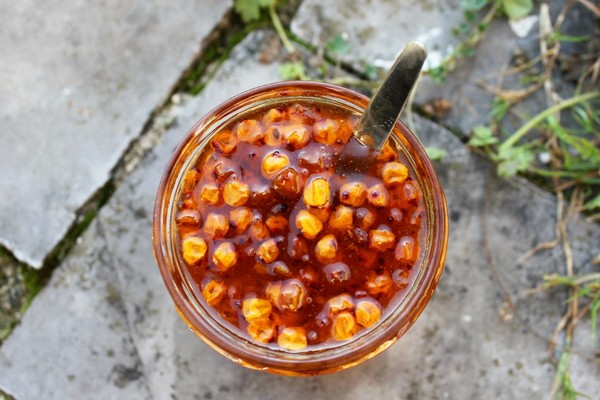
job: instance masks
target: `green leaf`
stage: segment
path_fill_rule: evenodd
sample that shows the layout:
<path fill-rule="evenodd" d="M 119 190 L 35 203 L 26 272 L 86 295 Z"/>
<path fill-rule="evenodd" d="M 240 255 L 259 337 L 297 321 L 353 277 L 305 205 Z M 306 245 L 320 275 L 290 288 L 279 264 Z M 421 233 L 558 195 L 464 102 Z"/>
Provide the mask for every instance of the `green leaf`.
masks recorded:
<path fill-rule="evenodd" d="M 480 125 L 474 128 L 473 133 L 468 143 L 468 145 L 475 147 L 479 147 L 483 146 L 497 144 L 499 141 L 493 134 L 492 130 L 489 127 Z"/>
<path fill-rule="evenodd" d="M 510 108 L 511 107 L 511 103 L 504 99 L 500 97 L 495 97 L 492 102 L 492 107 L 489 115 L 492 120 L 497 121 L 501 121 L 504 117 Z"/>
<path fill-rule="evenodd" d="M 264 8 L 275 5 L 276 0 L 235 0 L 234 9 L 239 14 L 245 24 L 259 19 L 260 15 L 261 9 Z"/>
<path fill-rule="evenodd" d="M 448 152 L 445 150 L 440 148 L 432 147 L 426 147 L 425 149 L 427 154 L 432 161 L 437 161 L 442 159 L 447 156 Z"/>
<path fill-rule="evenodd" d="M 600 112 L 595 111 L 597 112 L 590 111 L 591 117 L 592 119 L 595 123 L 600 125 Z M 588 104 L 587 106 L 588 110 L 590 108 Z M 597 132 L 596 135 L 598 135 Z"/>
<path fill-rule="evenodd" d="M 479 23 L 477 26 L 478 31 L 482 33 L 485 33 L 489 28 L 489 23 Z"/>
<path fill-rule="evenodd" d="M 535 158 L 534 152 L 524 147 L 508 147 L 506 148 L 500 148 L 498 155 L 499 163 L 497 169 L 499 175 L 506 178 L 511 177 L 527 169 L 531 163 Z"/>
<path fill-rule="evenodd" d="M 474 56 L 475 54 L 475 47 L 471 46 L 466 46 L 464 50 L 463 54 L 465 57 L 469 57 L 469 58 Z"/>
<path fill-rule="evenodd" d="M 364 72 L 367 77 L 371 80 L 376 80 L 378 76 L 378 72 L 379 72 L 378 68 L 371 64 L 367 64 L 364 69 Z"/>
<path fill-rule="evenodd" d="M 430 69 L 427 71 L 432 80 L 436 83 L 440 84 L 444 83 L 448 72 L 447 68 L 445 66 L 439 65 L 441 66 L 434 67 Z"/>
<path fill-rule="evenodd" d="M 501 0 L 505 11 L 509 19 L 513 20 L 520 19 L 528 15 L 532 12 L 533 8 L 533 4 L 532 0 Z"/>
<path fill-rule="evenodd" d="M 351 46 L 343 34 L 338 34 L 326 44 L 326 49 L 331 53 L 338 57 L 346 54 L 350 52 Z"/>
<path fill-rule="evenodd" d="M 326 76 L 327 76 L 329 69 L 329 65 L 326 63 L 321 63 L 315 67 L 315 71 L 319 77 L 323 78 Z"/>
<path fill-rule="evenodd" d="M 468 11 L 476 11 L 480 10 L 490 3 L 490 0 L 461 0 L 460 2 L 460 6 L 463 10 Z"/>
<path fill-rule="evenodd" d="M 584 173 L 590 170 L 580 172 L 582 171 L 574 171 L 554 170 L 550 170 L 535 168 L 531 168 L 531 171 L 542 176 L 551 177 L 555 177 L 576 179 L 581 182 L 587 182 L 593 184 L 594 178 L 586 178 Z"/>
<path fill-rule="evenodd" d="M 554 116 L 549 116 L 547 120 L 553 133 L 562 141 L 573 147 L 583 159 L 589 160 L 596 164 L 600 167 L 600 150 L 592 143 L 587 139 L 570 134 L 560 125 Z"/>
<path fill-rule="evenodd" d="M 477 12 L 468 10 L 465 10 L 464 15 L 466 21 L 471 22 L 475 21 L 475 20 L 477 17 Z"/>
<path fill-rule="evenodd" d="M 586 173 L 594 172 L 598 170 L 598 165 L 588 161 L 582 161 L 578 158 L 571 156 L 567 150 L 564 150 L 563 153 L 565 160 L 569 157 L 569 165 L 565 172 L 572 172 L 574 177 L 578 177 L 577 174 L 582 175 Z M 566 167 L 566 161 L 565 165 Z"/>
<path fill-rule="evenodd" d="M 549 35 L 549 39 L 554 41 L 563 42 L 569 42 L 578 43 L 588 41 L 590 38 L 587 36 L 577 36 L 565 35 L 555 32 L 553 32 L 553 33 Z"/>
<path fill-rule="evenodd" d="M 304 65 L 300 62 L 288 62 L 282 64 L 279 68 L 279 73 L 282 79 L 287 80 L 294 80 L 298 79 L 303 80 L 307 78 Z"/>
<path fill-rule="evenodd" d="M 593 198 L 585 203 L 583 206 L 584 209 L 589 210 L 600 209 L 600 193 Z"/>
<path fill-rule="evenodd" d="M 572 114 L 577 122 L 585 131 L 589 132 L 593 132 L 595 129 L 592 121 L 589 115 L 584 108 L 580 107 L 575 107 Z"/>
<path fill-rule="evenodd" d="M 549 288 L 562 285 L 570 286 L 574 286 L 574 278 L 570 276 L 567 276 L 555 274 L 543 275 L 544 283 L 543 288 Z"/>
<path fill-rule="evenodd" d="M 561 355 L 557 368 L 553 390 L 553 393 L 556 393 L 556 398 L 563 400 L 577 400 L 578 397 L 584 397 L 590 399 L 592 398 L 576 390 L 571 379 L 569 370 L 570 360 L 569 362 L 570 356 L 568 350 L 565 350 Z"/>
<path fill-rule="evenodd" d="M 459 35 L 463 35 L 463 36 L 468 34 L 470 29 L 470 24 L 466 23 L 467 22 L 463 22 L 457 26 L 457 34 Z"/>

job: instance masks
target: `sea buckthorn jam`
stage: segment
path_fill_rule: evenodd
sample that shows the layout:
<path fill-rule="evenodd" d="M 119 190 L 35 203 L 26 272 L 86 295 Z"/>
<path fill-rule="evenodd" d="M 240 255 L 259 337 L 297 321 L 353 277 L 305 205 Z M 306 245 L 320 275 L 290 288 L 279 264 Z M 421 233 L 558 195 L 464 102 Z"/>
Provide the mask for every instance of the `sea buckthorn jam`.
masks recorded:
<path fill-rule="evenodd" d="M 281 374 L 303 376 L 330 373 L 352 367 L 382 352 L 403 335 L 422 313 L 433 294 L 443 269 L 448 239 L 447 209 L 443 193 L 432 165 L 418 139 L 399 121 L 381 152 L 370 152 L 353 137 L 353 129 L 369 101 L 365 96 L 339 86 L 306 81 L 274 83 L 236 95 L 215 108 L 190 129 L 169 161 L 159 186 L 153 216 L 153 249 L 163 280 L 179 314 L 196 335 L 221 354 L 243 366 Z"/>
<path fill-rule="evenodd" d="M 422 256 L 423 222 L 426 215 L 420 188 L 413 169 L 391 140 L 373 156 L 374 163 L 364 172 L 343 173 L 338 166 L 343 147 L 350 141 L 356 141 L 352 133 L 359 116 L 349 111 L 316 104 L 294 102 L 256 111 L 230 123 L 214 134 L 194 165 L 185 172 L 176 206 L 177 249 L 207 308 L 254 343 L 293 352 L 305 349 L 325 347 L 350 340 L 374 328 L 404 296 L 414 278 L 414 267 Z"/>

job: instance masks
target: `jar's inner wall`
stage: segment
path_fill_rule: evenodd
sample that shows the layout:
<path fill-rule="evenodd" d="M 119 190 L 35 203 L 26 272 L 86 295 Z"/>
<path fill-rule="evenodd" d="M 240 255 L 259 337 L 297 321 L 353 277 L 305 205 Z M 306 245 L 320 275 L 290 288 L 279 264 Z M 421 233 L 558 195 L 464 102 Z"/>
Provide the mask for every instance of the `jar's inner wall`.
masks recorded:
<path fill-rule="evenodd" d="M 246 335 L 231 323 L 228 322 L 211 307 L 206 304 L 200 292 L 201 277 L 188 267 L 181 258 L 179 246 L 180 240 L 176 227 L 175 218 L 177 210 L 176 206 L 181 196 L 182 182 L 187 171 L 195 167 L 206 155 L 206 150 L 211 139 L 216 133 L 229 128 L 237 121 L 249 118 L 273 107 L 287 107 L 297 103 L 312 107 L 322 108 L 347 117 L 352 114 L 356 116 L 360 115 L 360 108 L 353 103 L 337 98 L 322 97 L 290 96 L 289 97 L 265 99 L 239 108 L 230 114 L 219 115 L 203 126 L 198 127 L 195 137 L 188 145 L 189 154 L 180 169 L 171 193 L 167 215 L 167 232 L 172 232 L 167 241 L 168 256 L 173 260 L 172 275 L 178 287 L 211 329 L 227 334 L 232 342 L 242 343 L 250 348 L 257 347 L 270 352 L 276 350 L 274 344 L 259 344 L 249 341 Z M 423 180 L 422 165 L 413 157 L 414 151 L 398 129 L 392 140 L 400 155 L 400 159 L 409 167 L 412 176 L 417 182 L 421 193 L 419 205 L 423 211 L 418 237 L 421 244 L 419 258 L 407 275 L 402 277 L 407 286 L 386 302 L 383 315 L 378 325 L 383 329 L 402 312 L 407 299 L 414 297 L 420 281 L 424 278 L 431 250 L 431 224 L 434 219 L 431 185 Z M 328 341 L 317 346 L 308 348 L 309 352 L 325 348 L 348 347 L 349 342 L 338 342 Z M 351 342 L 360 342 L 366 340 L 372 329 L 361 332 L 353 338 Z"/>

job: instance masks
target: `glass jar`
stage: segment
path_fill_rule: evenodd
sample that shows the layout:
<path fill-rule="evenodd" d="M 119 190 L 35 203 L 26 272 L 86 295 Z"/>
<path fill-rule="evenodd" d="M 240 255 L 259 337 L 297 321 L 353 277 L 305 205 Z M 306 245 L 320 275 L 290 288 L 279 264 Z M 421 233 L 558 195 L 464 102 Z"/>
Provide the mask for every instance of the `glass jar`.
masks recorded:
<path fill-rule="evenodd" d="M 421 254 L 413 280 L 405 295 L 389 308 L 375 327 L 348 341 L 325 347 L 292 352 L 253 342 L 212 313 L 197 291 L 179 252 L 175 217 L 183 179 L 187 171 L 194 166 L 213 135 L 236 120 L 260 110 L 288 104 L 301 103 L 345 110 L 360 115 L 368 102 L 368 98 L 351 90 L 329 84 L 303 81 L 275 83 L 256 88 L 235 96 L 216 108 L 198 122 L 187 134 L 168 163 L 159 187 L 153 215 L 153 243 L 155 255 L 162 277 L 180 315 L 192 331 L 218 352 L 239 364 L 248 367 L 286 375 L 313 375 L 330 373 L 354 366 L 385 350 L 407 331 L 424 309 L 433 294 L 442 271 L 447 247 L 448 225 L 445 197 L 430 161 L 422 146 L 412 133 L 399 121 L 393 131 L 392 139 L 414 172 L 421 191 L 425 210 L 420 239 Z"/>

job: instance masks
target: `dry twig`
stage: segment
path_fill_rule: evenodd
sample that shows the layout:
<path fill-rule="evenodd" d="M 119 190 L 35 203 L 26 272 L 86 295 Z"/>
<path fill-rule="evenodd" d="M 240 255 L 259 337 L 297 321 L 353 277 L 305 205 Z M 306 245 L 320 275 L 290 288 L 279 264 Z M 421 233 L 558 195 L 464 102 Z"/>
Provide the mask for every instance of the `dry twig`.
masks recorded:
<path fill-rule="evenodd" d="M 578 0 L 579 4 L 580 3 L 593 13 L 599 18 L 600 18 L 600 8 L 595 5 L 588 0 Z"/>
<path fill-rule="evenodd" d="M 479 86 L 511 104 L 515 104 L 521 101 L 542 87 L 542 83 L 534 84 L 522 89 L 514 90 L 504 90 L 500 89 L 496 86 L 492 86 L 488 83 L 480 79 L 477 79 L 477 84 Z"/>

